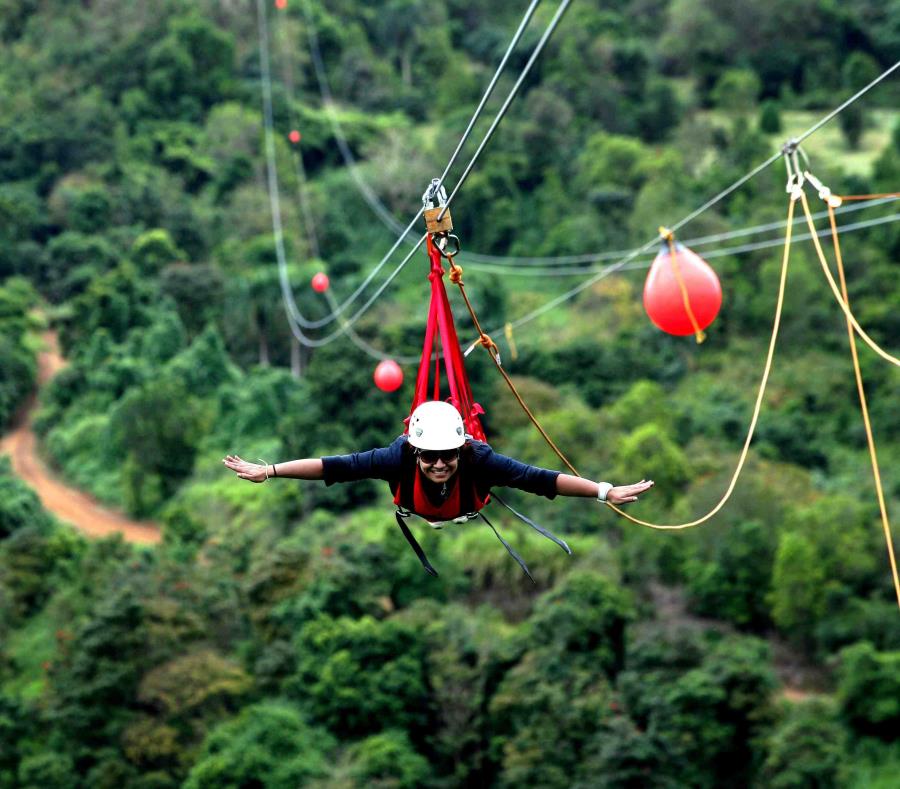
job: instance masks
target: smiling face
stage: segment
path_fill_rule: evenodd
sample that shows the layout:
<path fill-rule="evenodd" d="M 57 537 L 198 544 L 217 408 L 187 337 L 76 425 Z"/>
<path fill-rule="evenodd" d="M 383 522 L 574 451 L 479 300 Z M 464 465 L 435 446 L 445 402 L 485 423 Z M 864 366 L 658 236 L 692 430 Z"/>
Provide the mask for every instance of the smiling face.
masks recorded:
<path fill-rule="evenodd" d="M 417 455 L 418 466 L 422 473 L 429 481 L 439 484 L 447 483 L 458 470 L 459 460 L 459 450 L 452 450 L 440 450 L 420 451 Z"/>

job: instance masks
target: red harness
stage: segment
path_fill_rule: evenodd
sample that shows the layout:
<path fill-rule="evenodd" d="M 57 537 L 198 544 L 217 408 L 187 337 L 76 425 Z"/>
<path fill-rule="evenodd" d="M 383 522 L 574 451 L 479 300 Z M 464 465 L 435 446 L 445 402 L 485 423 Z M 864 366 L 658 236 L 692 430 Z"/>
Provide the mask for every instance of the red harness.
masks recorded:
<path fill-rule="evenodd" d="M 460 412 L 468 435 L 480 441 L 487 440 L 479 416 L 485 412 L 473 398 L 443 279 L 444 275 L 440 250 L 435 246 L 429 232 L 427 242 L 431 268 L 429 278 L 431 285 L 431 299 L 422 353 L 410 415 L 422 403 L 429 400 L 440 400 L 440 363 L 442 357 L 450 395 L 448 399 Z M 528 569 L 523 560 L 499 533 L 481 511 L 490 499 L 490 495 L 481 497 L 471 473 L 471 466 L 461 458 L 459 470 L 449 482 L 449 495 L 438 505 L 434 504 L 425 491 L 421 473 L 414 458 L 410 455 L 401 466 L 401 475 L 393 491 L 397 524 L 427 572 L 438 575 L 405 522 L 412 512 L 432 522 L 451 520 L 479 514 L 530 578 Z M 570 553 L 568 546 L 543 528 L 503 504 L 517 516 Z M 430 381 L 431 359 L 435 353 L 434 382 Z"/>
<path fill-rule="evenodd" d="M 413 492 L 414 512 L 430 521 L 438 521 L 451 520 L 462 515 L 460 500 L 460 486 L 457 473 L 450 481 L 448 495 L 437 507 L 425 492 L 423 484 L 421 471 L 417 471 L 414 480 Z"/>
<path fill-rule="evenodd" d="M 428 495 L 422 473 L 414 459 L 410 457 L 405 459 L 397 486 L 394 490 L 394 502 L 397 506 L 414 513 L 431 522 L 446 521 L 473 514 L 482 509 L 490 499 L 489 495 L 481 496 L 470 469 L 464 458 L 460 462 L 457 473 L 448 481 L 448 495 L 437 505 Z"/>
<path fill-rule="evenodd" d="M 431 285 L 431 297 L 422 352 L 410 414 L 423 402 L 442 399 L 440 389 L 440 363 L 442 359 L 450 396 L 448 400 L 460 411 L 467 435 L 484 442 L 486 438 L 479 416 L 485 412 L 479 403 L 474 401 L 464 364 L 464 359 L 455 328 L 452 313 L 443 280 L 444 274 L 441 252 L 434 244 L 430 234 L 426 238 L 431 267 L 428 277 Z M 433 352 L 435 357 L 433 382 L 431 380 L 431 361 Z"/>

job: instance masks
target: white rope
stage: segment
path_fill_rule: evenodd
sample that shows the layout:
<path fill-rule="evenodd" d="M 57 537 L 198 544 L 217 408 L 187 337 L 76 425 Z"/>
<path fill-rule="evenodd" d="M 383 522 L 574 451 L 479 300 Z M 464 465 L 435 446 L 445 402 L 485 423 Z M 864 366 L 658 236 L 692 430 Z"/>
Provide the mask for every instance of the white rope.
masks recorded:
<path fill-rule="evenodd" d="M 711 258 L 728 255 L 742 254 L 758 250 L 783 245 L 783 239 L 773 239 L 768 241 L 707 253 L 706 257 Z M 516 329 L 541 316 L 554 307 L 571 297 L 570 291 L 508 324 L 512 329 Z M 616 271 L 647 269 L 653 261 L 645 261 L 638 263 L 622 263 L 609 266 L 597 272 L 589 281 L 591 285 Z M 887 224 L 900 220 L 900 214 L 894 214 L 883 218 L 857 223 L 840 228 L 840 233 L 846 233 L 882 224 Z M 808 233 L 797 235 L 794 240 L 809 240 L 812 236 Z M 830 229 L 823 229 L 817 232 L 817 237 L 823 237 L 830 234 Z M 505 328 L 501 326 L 487 332 L 488 336 L 497 333 Z M 586 286 L 578 285 L 578 293 Z"/>
<path fill-rule="evenodd" d="M 596 273 L 601 270 L 595 267 L 569 268 L 523 268 L 519 269 L 503 267 L 503 276 L 544 277 L 558 278 L 568 276 L 577 276 Z M 784 239 L 776 237 L 763 241 L 704 251 L 702 257 L 709 259 L 740 254 L 782 245 Z M 894 222 L 900 219 L 900 212 L 883 217 L 850 224 L 841 228 L 841 232 L 848 232 Z M 499 269 L 492 265 L 467 263 L 465 268 L 492 273 L 496 273 Z M 812 237 L 808 233 L 795 235 L 794 240 L 807 240 Z M 818 233 L 819 238 L 828 235 L 830 230 L 823 230 Z M 691 246 L 688 240 L 683 244 Z M 805 217 L 800 217 L 806 222 Z"/>

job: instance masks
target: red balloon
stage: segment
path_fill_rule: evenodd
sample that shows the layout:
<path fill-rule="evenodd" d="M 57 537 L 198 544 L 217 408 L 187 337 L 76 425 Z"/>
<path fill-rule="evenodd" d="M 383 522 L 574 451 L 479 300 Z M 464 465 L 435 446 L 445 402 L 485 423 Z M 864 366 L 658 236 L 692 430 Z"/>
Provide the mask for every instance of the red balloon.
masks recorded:
<path fill-rule="evenodd" d="M 300 142 L 302 135 L 298 130 L 294 129 L 289 132 L 288 138 L 292 144 L 297 144 Z"/>
<path fill-rule="evenodd" d="M 287 0 L 275 0 L 275 6 L 280 10 L 284 10 L 287 6 Z"/>
<path fill-rule="evenodd" d="M 400 366 L 394 360 L 382 360 L 376 367 L 374 374 L 374 382 L 379 389 L 386 392 L 392 392 L 398 389 L 403 383 L 403 372 Z"/>
<path fill-rule="evenodd" d="M 312 277 L 311 285 L 314 291 L 319 293 L 323 293 L 328 290 L 330 284 L 328 276 L 324 272 L 319 272 Z"/>
<path fill-rule="evenodd" d="M 718 314 L 722 300 L 721 285 L 715 272 L 702 258 L 680 243 L 676 243 L 676 263 L 687 293 L 689 304 L 697 324 L 696 328 L 689 316 L 667 243 L 656 257 L 646 279 L 643 296 L 644 307 L 652 322 L 663 331 L 678 336 L 693 335 L 697 329 L 704 329 L 711 324 Z"/>

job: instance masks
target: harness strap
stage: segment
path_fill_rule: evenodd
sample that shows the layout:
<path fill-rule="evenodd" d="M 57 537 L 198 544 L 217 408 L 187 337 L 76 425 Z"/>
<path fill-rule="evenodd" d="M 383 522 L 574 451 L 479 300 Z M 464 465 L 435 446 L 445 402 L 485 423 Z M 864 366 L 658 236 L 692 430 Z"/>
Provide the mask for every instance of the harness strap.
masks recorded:
<path fill-rule="evenodd" d="M 519 512 L 509 505 L 494 492 L 492 492 L 493 498 L 517 517 L 525 523 L 529 525 L 539 533 L 559 546 L 568 554 L 572 556 L 572 550 L 565 541 L 557 537 L 550 531 Z"/>
<path fill-rule="evenodd" d="M 502 536 L 484 514 L 484 511 L 479 511 L 478 515 L 484 520 L 504 546 L 512 557 L 515 559 L 525 573 L 533 583 L 536 583 L 530 573 L 527 566 L 522 558 Z"/>
<path fill-rule="evenodd" d="M 401 531 L 409 544 L 416 554 L 420 561 L 426 571 L 435 577 L 438 577 L 438 573 L 432 566 L 428 560 L 423 550 L 409 529 L 405 522 L 405 518 L 410 514 L 403 514 L 399 508 L 395 513 L 396 519 Z"/>

